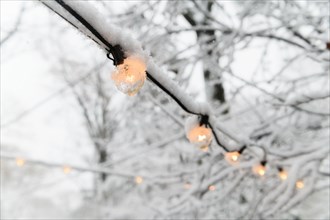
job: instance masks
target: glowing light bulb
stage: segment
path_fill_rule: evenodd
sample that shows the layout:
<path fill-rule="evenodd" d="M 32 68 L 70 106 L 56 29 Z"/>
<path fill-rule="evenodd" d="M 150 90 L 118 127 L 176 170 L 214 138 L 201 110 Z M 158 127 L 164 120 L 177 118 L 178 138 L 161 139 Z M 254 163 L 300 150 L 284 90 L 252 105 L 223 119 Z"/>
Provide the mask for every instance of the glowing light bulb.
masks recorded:
<path fill-rule="evenodd" d="M 123 63 L 117 66 L 117 68 L 112 75 L 112 79 L 113 79 L 117 88 L 122 92 L 130 96 L 134 95 L 140 90 L 143 85 L 146 78 L 146 66 L 142 60 L 138 58 L 133 57 L 129 57 L 125 59 Z"/>
<path fill-rule="evenodd" d="M 240 154 L 238 151 L 233 151 L 235 152 L 228 152 L 225 154 L 225 158 L 227 161 L 228 162 L 231 164 L 235 164 L 238 163 L 239 158 Z"/>
<path fill-rule="evenodd" d="M 22 167 L 25 163 L 25 160 L 21 158 L 16 158 L 16 164 L 18 167 Z"/>
<path fill-rule="evenodd" d="M 287 179 L 288 175 L 287 171 L 283 170 L 281 170 L 278 174 L 280 179 L 284 181 L 285 180 Z"/>
<path fill-rule="evenodd" d="M 207 146 L 209 145 L 202 145 L 201 147 L 200 145 L 200 150 L 204 152 L 208 152 L 209 147 Z"/>
<path fill-rule="evenodd" d="M 190 130 L 187 136 L 187 137 L 191 143 L 196 144 L 209 145 L 212 139 L 212 132 L 210 128 L 206 128 L 205 126 L 197 126 Z"/>
<path fill-rule="evenodd" d="M 304 182 L 302 180 L 298 180 L 296 183 L 296 188 L 299 189 L 300 189 L 304 188 Z"/>
<path fill-rule="evenodd" d="M 63 168 L 63 172 L 66 174 L 70 173 L 72 169 L 72 168 L 68 166 L 64 166 Z"/>
<path fill-rule="evenodd" d="M 143 178 L 140 176 L 136 176 L 135 179 L 136 184 L 138 184 L 138 185 L 142 183 L 143 182 Z"/>
<path fill-rule="evenodd" d="M 216 189 L 217 188 L 213 185 L 211 185 L 208 187 L 209 191 L 215 191 Z"/>
<path fill-rule="evenodd" d="M 266 167 L 263 165 L 261 164 L 257 164 L 259 165 L 255 165 L 253 168 L 254 173 L 258 174 L 260 176 L 264 176 L 266 172 Z"/>

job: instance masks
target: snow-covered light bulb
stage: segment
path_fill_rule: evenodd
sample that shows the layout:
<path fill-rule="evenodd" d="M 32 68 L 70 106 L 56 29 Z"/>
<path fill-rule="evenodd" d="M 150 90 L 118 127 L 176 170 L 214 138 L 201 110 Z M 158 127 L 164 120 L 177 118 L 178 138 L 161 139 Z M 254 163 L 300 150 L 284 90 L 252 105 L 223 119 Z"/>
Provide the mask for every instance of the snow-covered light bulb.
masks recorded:
<path fill-rule="evenodd" d="M 21 158 L 16 158 L 16 164 L 18 167 L 22 167 L 25 163 L 25 160 Z"/>
<path fill-rule="evenodd" d="M 298 180 L 296 183 L 296 188 L 299 189 L 300 189 L 304 188 L 304 182 L 302 180 Z"/>
<path fill-rule="evenodd" d="M 125 59 L 124 59 L 123 63 L 117 66 L 117 68 L 112 75 L 112 79 L 113 79 L 117 88 L 122 92 L 130 96 L 134 95 L 140 90 L 143 85 L 145 80 L 146 80 L 146 66 L 144 62 L 140 59 L 135 57 L 129 57 Z"/>
<path fill-rule="evenodd" d="M 198 125 L 190 130 L 187 136 L 190 142 L 194 144 L 199 144 L 208 146 L 210 143 L 212 139 L 212 133 L 211 129 L 204 126 L 205 125 L 200 126 Z"/>
<path fill-rule="evenodd" d="M 264 176 L 266 174 L 266 170 L 265 163 L 261 163 L 256 165 L 253 167 L 254 174 L 255 173 L 260 176 Z"/>
<path fill-rule="evenodd" d="M 227 152 L 225 155 L 225 159 L 226 159 L 228 163 L 233 164 L 237 164 L 239 160 L 240 153 L 238 151 L 234 151 L 232 152 Z"/>

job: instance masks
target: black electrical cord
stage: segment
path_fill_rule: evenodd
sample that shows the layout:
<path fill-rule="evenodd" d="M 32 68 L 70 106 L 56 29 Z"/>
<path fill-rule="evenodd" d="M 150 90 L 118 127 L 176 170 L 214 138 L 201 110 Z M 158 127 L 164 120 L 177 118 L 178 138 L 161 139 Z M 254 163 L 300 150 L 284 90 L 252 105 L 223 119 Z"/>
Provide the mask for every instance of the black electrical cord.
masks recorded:
<path fill-rule="evenodd" d="M 147 76 L 147 78 L 151 81 L 167 94 L 180 106 L 183 110 L 191 114 L 203 116 L 202 114 L 193 112 L 186 107 L 179 99 L 166 88 L 150 74 L 151 73 L 146 72 Z"/>
<path fill-rule="evenodd" d="M 221 147 L 227 152 L 231 151 L 230 150 L 226 148 L 223 144 L 221 144 L 220 140 L 219 140 L 217 135 L 212 126 L 209 122 L 209 117 L 210 116 L 199 113 L 196 113 L 189 110 L 179 99 L 166 88 L 151 75 L 147 72 L 147 76 L 150 81 L 151 81 L 167 94 L 184 110 L 189 113 L 192 114 L 200 116 L 200 126 L 205 125 L 206 127 L 209 126 L 211 130 L 217 144 Z"/>
<path fill-rule="evenodd" d="M 106 50 L 108 51 L 107 56 L 110 60 L 112 60 L 116 66 L 122 64 L 124 59 L 126 58 L 122 49 L 120 45 L 118 45 L 112 46 L 97 30 L 80 15 L 73 9 L 62 0 L 54 0 L 60 5 L 74 17 L 83 25 L 97 38 L 106 46 L 107 46 Z M 199 115 L 205 117 L 207 116 L 205 115 L 204 115 L 190 111 L 179 99 L 166 88 L 152 76 L 147 72 L 147 78 L 155 84 L 162 90 L 170 96 L 182 109 L 191 114 Z M 66 20 L 71 24 L 78 29 L 75 25 L 71 22 L 64 18 Z M 111 53 L 112 57 L 109 57 Z M 62 14 L 60 16 L 63 18 Z M 50 6 L 45 5 L 48 7 Z"/>
<path fill-rule="evenodd" d="M 78 13 L 68 5 L 62 0 L 54 0 L 60 5 L 67 11 L 83 25 L 97 38 L 104 44 L 107 48 L 108 53 L 111 53 L 113 57 L 113 61 L 115 66 L 122 64 L 125 58 L 124 53 L 119 45 L 112 46 L 95 28 Z"/>
<path fill-rule="evenodd" d="M 219 146 L 221 146 L 226 152 L 230 152 L 230 150 L 226 148 L 223 144 L 221 144 L 220 140 L 219 140 L 217 135 L 211 124 L 208 122 L 208 124 L 211 130 L 215 140 Z"/>
<path fill-rule="evenodd" d="M 43 4 L 52 11 L 66 21 L 74 27 L 79 31 L 80 31 L 78 27 L 73 23 L 67 19 L 62 15 L 55 10 L 51 7 L 45 2 L 42 1 L 41 3 Z M 97 44 L 102 47 L 102 45 L 93 38 L 91 38 L 93 37 L 86 35 Z M 106 50 L 109 52 L 107 49 Z"/>

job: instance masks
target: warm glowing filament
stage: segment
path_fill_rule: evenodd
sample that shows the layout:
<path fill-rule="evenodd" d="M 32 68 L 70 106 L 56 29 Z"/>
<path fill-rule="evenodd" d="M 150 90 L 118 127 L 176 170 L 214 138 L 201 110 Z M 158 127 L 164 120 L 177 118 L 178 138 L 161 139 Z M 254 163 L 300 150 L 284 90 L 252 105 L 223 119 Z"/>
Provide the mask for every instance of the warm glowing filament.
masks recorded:
<path fill-rule="evenodd" d="M 134 75 L 129 74 L 126 76 L 127 80 L 128 81 L 133 83 L 135 78 Z"/>
<path fill-rule="evenodd" d="M 216 187 L 213 185 L 211 185 L 208 187 L 209 191 L 215 191 Z"/>
<path fill-rule="evenodd" d="M 64 166 L 63 168 L 63 172 L 66 174 L 70 173 L 72 169 L 72 168 L 68 166 Z"/>
<path fill-rule="evenodd" d="M 20 158 L 16 158 L 16 164 L 18 167 L 22 167 L 25 163 L 25 160 Z"/>
<path fill-rule="evenodd" d="M 237 163 L 239 159 L 240 153 L 236 151 L 232 152 L 227 152 L 225 155 L 225 159 L 231 164 L 235 164 Z"/>
<path fill-rule="evenodd" d="M 283 180 L 283 181 L 287 179 L 288 175 L 287 171 L 283 170 L 278 173 L 278 174 L 281 180 Z"/>
<path fill-rule="evenodd" d="M 300 180 L 296 182 L 296 188 L 300 189 L 304 188 L 304 182 L 301 180 Z"/>
<path fill-rule="evenodd" d="M 198 135 L 198 141 L 204 141 L 206 139 L 206 135 Z"/>
<path fill-rule="evenodd" d="M 253 167 L 253 171 L 260 176 L 264 176 L 266 172 L 266 167 L 260 164 L 258 165 L 257 165 Z"/>
<path fill-rule="evenodd" d="M 140 176 L 136 176 L 135 179 L 136 184 L 141 184 L 143 182 L 143 178 Z"/>

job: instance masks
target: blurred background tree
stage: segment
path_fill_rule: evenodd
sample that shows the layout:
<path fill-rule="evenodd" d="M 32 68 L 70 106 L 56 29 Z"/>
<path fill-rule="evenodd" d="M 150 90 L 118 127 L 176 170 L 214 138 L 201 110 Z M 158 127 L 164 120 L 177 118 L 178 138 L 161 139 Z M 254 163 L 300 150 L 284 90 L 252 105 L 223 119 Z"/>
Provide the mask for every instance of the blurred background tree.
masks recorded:
<path fill-rule="evenodd" d="M 87 188 L 95 192 L 88 199 L 82 198 L 77 206 L 67 211 L 67 217 L 114 218 L 135 218 L 242 219 L 266 219 L 329 218 L 328 204 L 329 186 L 329 50 L 325 47 L 329 41 L 329 1 L 288 1 L 209 1 L 139 1 L 135 2 L 90 1 L 108 21 L 131 31 L 133 37 L 138 39 L 170 77 L 198 101 L 209 101 L 219 122 L 242 138 L 251 140 L 266 147 L 272 162 L 266 176 L 261 178 L 251 173 L 252 155 L 244 155 L 239 165 L 231 166 L 217 150 L 218 146 L 212 145 L 207 153 L 190 145 L 185 137 L 183 125 L 188 115 L 167 96 L 149 82 L 136 97 L 128 98 L 114 90 L 110 75 L 114 68 L 111 63 L 98 48 L 59 17 L 38 3 L 20 3 L 24 9 L 19 12 L 14 27 L 8 25 L 5 35 L 1 34 L 2 65 L 6 65 L 4 58 L 16 55 L 20 52 L 18 45 L 28 39 L 34 43 L 31 49 L 41 54 L 53 78 L 66 91 L 58 93 L 61 98 L 58 103 L 77 117 L 77 124 L 84 124 L 85 135 L 70 135 L 71 140 L 83 139 L 85 143 L 72 146 L 72 153 L 78 152 L 79 162 L 91 166 L 95 165 L 121 173 L 131 174 L 131 178 L 98 173 L 87 177 Z M 282 164 L 288 172 L 288 179 L 283 182 L 277 176 L 276 163 Z M 9 130 L 19 126 L 19 121 L 4 120 L 4 129 Z M 46 18 L 39 26 L 34 13 L 36 9 Z M 5 217 L 12 217 L 13 203 L 8 203 Z M 300 190 L 295 186 L 298 180 L 303 180 L 304 188 Z M 72 131 L 82 129 L 72 124 L 67 129 Z M 325 201 L 321 209 L 316 201 Z M 29 123 L 19 130 L 24 133 Z M 13 181 L 9 178 L 2 178 L 2 182 Z M 304 207 L 309 205 L 311 210 L 303 211 Z M 10 133 L 1 133 L 9 139 Z M 50 114 L 59 120 L 60 115 Z M 29 176 L 39 176 L 30 172 Z M 7 69 L 1 69 L 3 75 Z M 0 150 L 8 151 L 9 147 Z"/>

